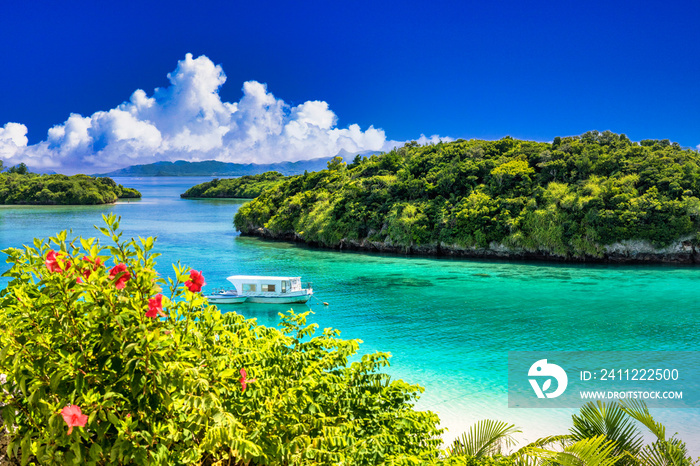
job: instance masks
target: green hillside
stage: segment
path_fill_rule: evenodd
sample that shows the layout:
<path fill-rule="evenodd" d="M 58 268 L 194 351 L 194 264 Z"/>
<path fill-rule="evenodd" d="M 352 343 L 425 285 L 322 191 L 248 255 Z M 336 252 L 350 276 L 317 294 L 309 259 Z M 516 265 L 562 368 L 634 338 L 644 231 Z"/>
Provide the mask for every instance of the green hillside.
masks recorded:
<path fill-rule="evenodd" d="M 272 188 L 284 180 L 285 178 L 281 173 L 272 171 L 256 175 L 248 175 L 237 178 L 225 179 L 215 179 L 211 181 L 199 184 L 194 186 L 181 195 L 182 198 L 236 198 L 251 199 L 256 197 L 261 194 L 264 190 Z"/>
<path fill-rule="evenodd" d="M 524 141 L 507 137 L 496 141 L 466 140 L 422 146 L 413 143 L 379 156 L 357 158 L 349 166 L 337 159 L 324 171 L 291 177 L 240 208 L 233 222 L 242 233 L 294 239 L 329 247 L 350 247 L 411 252 L 472 254 L 479 251 L 534 252 L 566 259 L 605 258 L 610 245 L 627 240 L 641 240 L 657 249 L 683 241 L 693 255 L 700 224 L 700 153 L 664 139 L 632 142 L 624 135 L 593 131 L 580 136 L 557 138 L 551 143 Z"/>
<path fill-rule="evenodd" d="M 113 203 L 119 198 L 140 198 L 141 194 L 137 190 L 125 187 L 108 178 L 96 178 L 85 175 L 77 175 L 69 176 L 56 174 L 48 175 L 40 175 L 26 172 L 26 170 L 20 169 L 9 172 L 0 173 L 0 204 L 70 205 L 99 204 Z"/>

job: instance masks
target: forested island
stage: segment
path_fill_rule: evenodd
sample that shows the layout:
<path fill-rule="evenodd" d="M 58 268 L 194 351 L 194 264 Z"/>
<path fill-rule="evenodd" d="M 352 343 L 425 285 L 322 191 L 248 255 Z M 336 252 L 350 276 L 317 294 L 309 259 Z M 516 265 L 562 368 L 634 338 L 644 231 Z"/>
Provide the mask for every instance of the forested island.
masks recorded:
<path fill-rule="evenodd" d="M 700 220 L 700 153 L 666 140 L 631 141 L 623 134 L 592 131 L 579 136 L 555 138 L 551 143 L 518 140 L 508 137 L 496 141 L 466 140 L 420 146 L 413 142 L 380 156 L 358 157 L 348 166 L 339 157 L 328 163 L 326 170 L 287 178 L 240 208 L 233 222 L 242 234 L 298 241 L 325 247 L 420 254 L 592 261 L 648 261 L 690 263 L 700 262 L 698 249 Z"/>
<path fill-rule="evenodd" d="M 268 172 L 256 175 L 247 175 L 239 178 L 219 179 L 216 178 L 211 181 L 199 184 L 188 189 L 185 193 L 181 194 L 181 198 L 236 198 L 251 199 L 258 196 L 267 189 L 275 187 L 288 177 L 286 177 L 280 173 L 275 171 Z"/>
<path fill-rule="evenodd" d="M 39 205 L 85 205 L 104 204 L 116 202 L 118 198 L 141 198 L 141 193 L 137 190 L 120 185 L 110 178 L 100 178 L 84 175 L 77 175 L 69 176 L 57 174 L 41 175 L 30 173 L 25 165 L 21 164 L 0 174 L 0 204 Z"/>

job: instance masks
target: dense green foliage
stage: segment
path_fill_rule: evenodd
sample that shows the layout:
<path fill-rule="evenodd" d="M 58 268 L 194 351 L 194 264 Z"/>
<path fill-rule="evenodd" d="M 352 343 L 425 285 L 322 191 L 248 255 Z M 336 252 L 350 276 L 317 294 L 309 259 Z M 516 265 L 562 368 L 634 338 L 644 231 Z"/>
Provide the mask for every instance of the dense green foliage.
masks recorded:
<path fill-rule="evenodd" d="M 317 335 L 317 325 L 306 325 L 307 314 L 283 313 L 280 329 L 264 327 L 233 312 L 223 314 L 208 304 L 193 281 L 197 273 L 175 264 L 173 278 L 164 279 L 157 273 L 153 238 L 123 241 L 118 218 L 110 215 L 101 231 L 112 243 L 105 247 L 96 238 L 68 240 L 65 231 L 47 241 L 38 239 L 30 246 L 6 249 L 9 284 L 0 294 L 0 388 L 0 414 L 11 435 L 9 454 L 20 457 L 22 464 L 62 465 L 305 465 L 582 466 L 691 466 L 685 444 L 653 419 L 642 403 L 587 404 L 574 419 L 569 433 L 540 439 L 511 452 L 518 429 L 504 422 L 485 420 L 474 425 L 447 449 L 441 451 L 437 415 L 412 409 L 422 388 L 389 377 L 379 371 L 388 364 L 388 354 L 377 353 L 356 358 L 360 341 L 338 339 L 338 330 L 328 329 Z M 644 443 L 639 423 L 654 436 Z"/>
<path fill-rule="evenodd" d="M 26 164 L 25 163 L 21 163 L 19 164 L 11 167 L 7 169 L 8 174 L 9 173 L 14 173 L 22 175 L 28 174 L 29 170 Z M 0 162 L 0 170 L 1 172 L 3 168 L 3 164 L 1 160 Z"/>
<path fill-rule="evenodd" d="M 295 236 L 309 242 L 337 248 L 342 242 L 367 240 L 401 247 L 405 250 L 427 245 L 449 248 L 487 248 L 497 246 L 530 251 L 540 251 L 562 257 L 602 257 L 605 246 L 624 240 L 646 240 L 656 247 L 668 245 L 680 239 L 689 239 L 696 243 L 700 218 L 700 153 L 665 140 L 645 140 L 635 144 L 624 135 L 596 131 L 573 137 L 557 138 L 551 143 L 522 141 L 507 137 L 498 141 L 466 140 L 422 146 L 411 143 L 380 156 L 358 157 L 347 166 L 338 159 L 324 171 L 292 177 L 239 209 L 234 225 L 245 234 L 262 228 L 275 237 Z"/>
<path fill-rule="evenodd" d="M 10 169 L 7 173 L 0 173 L 0 204 L 31 204 L 54 205 L 73 205 L 113 203 L 119 198 L 140 198 L 141 194 L 137 190 L 119 185 L 110 178 L 97 178 L 85 175 L 77 175 L 69 176 L 57 174 L 47 175 L 39 175 Z"/>
<path fill-rule="evenodd" d="M 644 403 L 638 400 L 624 400 L 619 402 L 605 403 L 600 401 L 588 403 L 582 407 L 578 415 L 573 415 L 573 425 L 568 434 L 558 435 L 541 438 L 514 451 L 509 451 L 515 442 L 515 434 L 521 432 L 514 426 L 501 421 L 484 420 L 475 424 L 446 450 L 447 457 L 441 464 L 464 465 L 465 458 L 468 465 L 539 466 L 581 466 L 585 465 L 610 466 L 688 466 L 700 464 L 700 460 L 694 461 L 689 454 L 687 444 L 675 435 L 668 435 L 665 426 L 655 420 Z M 645 440 L 641 427 L 650 434 Z"/>
<path fill-rule="evenodd" d="M 98 465 L 115 464 L 164 465 L 197 464 L 330 464 L 375 465 L 399 456 L 438 458 L 440 440 L 436 414 L 411 409 L 422 388 L 389 378 L 378 370 L 388 364 L 388 354 L 376 353 L 348 362 L 358 351 L 359 340 L 340 340 L 337 331 L 329 328 L 316 335 L 317 325 L 306 325 L 305 316 L 290 312 L 283 316 L 281 330 L 264 327 L 233 312 L 223 314 L 190 288 L 188 269 L 174 265 L 175 279 L 164 280 L 156 272 L 152 238 L 124 241 L 118 231 L 118 220 L 111 215 L 102 231 L 114 244 L 105 248 L 95 238 L 67 240 L 65 232 L 47 241 L 37 239 L 31 247 L 4 250 L 12 267 L 4 275 L 12 280 L 0 296 L 0 373 L 8 377 L 0 386 L 1 414 L 12 435 L 11 452 L 43 465 Z M 87 417 L 83 426 L 70 429 L 60 412 L 68 405 L 77 405 Z M 161 302 L 162 317 L 148 312 Z M 247 389 L 241 383 L 240 369 L 246 369 Z"/>
<path fill-rule="evenodd" d="M 217 179 L 196 185 L 188 189 L 185 193 L 180 195 L 183 198 L 236 198 L 251 199 L 256 197 L 261 194 L 264 190 L 273 188 L 286 178 L 279 172 L 272 171 L 256 175 L 248 175 L 237 178 L 223 179 Z"/>

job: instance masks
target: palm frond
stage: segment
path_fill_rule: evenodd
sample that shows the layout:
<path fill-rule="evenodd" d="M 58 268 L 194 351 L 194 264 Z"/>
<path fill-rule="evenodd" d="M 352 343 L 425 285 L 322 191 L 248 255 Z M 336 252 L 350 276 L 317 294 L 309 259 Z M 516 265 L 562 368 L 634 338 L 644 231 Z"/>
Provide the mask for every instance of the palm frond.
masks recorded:
<path fill-rule="evenodd" d="M 649 429 L 657 438 L 657 439 L 662 441 L 666 440 L 666 431 L 665 426 L 655 421 L 651 415 L 645 403 L 639 400 L 621 400 L 620 403 L 621 409 L 631 417 L 635 419 Z"/>
<path fill-rule="evenodd" d="M 675 438 L 670 441 L 658 441 L 646 447 L 640 452 L 638 456 L 644 466 L 691 466 L 692 460 L 688 455 L 684 444 Z"/>
<path fill-rule="evenodd" d="M 537 454 L 538 449 L 551 448 L 557 446 L 563 450 L 564 448 L 572 443 L 570 435 L 555 435 L 538 439 L 520 448 L 510 456 L 513 460 L 516 466 L 535 466 L 541 457 Z"/>
<path fill-rule="evenodd" d="M 473 456 L 477 459 L 486 456 L 500 453 L 515 444 L 513 435 L 522 432 L 514 426 L 516 425 L 506 423 L 502 421 L 486 420 L 482 420 L 471 426 L 467 432 L 463 433 L 461 437 L 457 438 L 451 446 L 447 450 L 448 456 L 461 455 Z"/>
<path fill-rule="evenodd" d="M 626 452 L 633 456 L 641 450 L 643 443 L 641 433 L 626 411 L 617 403 L 605 403 L 599 401 L 588 403 L 581 408 L 580 415 L 573 415 L 573 426 L 570 430 L 573 439 L 577 441 L 593 437 L 603 436 L 613 444 L 613 450 L 614 454 L 621 457 Z"/>
<path fill-rule="evenodd" d="M 645 403 L 638 400 L 623 400 L 620 403 L 623 410 L 631 417 L 638 421 L 657 437 L 657 442 L 647 446 L 638 456 L 647 464 L 651 466 L 664 465 L 685 465 L 690 464 L 690 460 L 688 456 L 686 444 L 682 441 L 674 437 L 666 439 L 666 429 L 664 425 L 654 420 Z"/>
<path fill-rule="evenodd" d="M 555 451 L 534 447 L 529 449 L 528 457 L 529 456 L 537 459 L 539 464 L 543 466 L 557 465 L 560 466 L 612 466 L 621 458 L 614 454 L 615 445 L 614 442 L 609 441 L 603 436 L 595 436 L 597 437 L 585 438 L 565 447 L 563 451 Z"/>

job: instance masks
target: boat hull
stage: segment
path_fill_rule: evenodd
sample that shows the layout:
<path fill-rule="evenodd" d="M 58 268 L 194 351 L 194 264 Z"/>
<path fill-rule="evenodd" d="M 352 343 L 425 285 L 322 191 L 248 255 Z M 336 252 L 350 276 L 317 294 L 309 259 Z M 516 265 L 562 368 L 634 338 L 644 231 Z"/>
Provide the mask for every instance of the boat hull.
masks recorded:
<path fill-rule="evenodd" d="M 291 293 L 276 295 L 272 294 L 264 295 L 257 295 L 251 294 L 245 295 L 223 294 L 215 294 L 207 296 L 208 300 L 210 304 L 229 304 L 252 303 L 277 304 L 283 304 L 306 303 L 312 296 L 313 292 L 293 292 Z"/>
<path fill-rule="evenodd" d="M 251 303 L 280 304 L 306 303 L 311 297 L 310 293 L 309 295 L 289 296 L 248 296 L 246 302 Z"/>
<path fill-rule="evenodd" d="M 236 304 L 243 303 L 247 301 L 247 297 L 243 296 L 230 297 L 212 296 L 207 296 L 208 300 L 210 304 Z"/>

